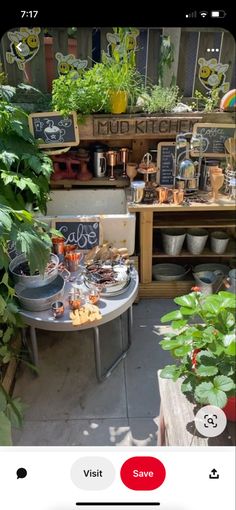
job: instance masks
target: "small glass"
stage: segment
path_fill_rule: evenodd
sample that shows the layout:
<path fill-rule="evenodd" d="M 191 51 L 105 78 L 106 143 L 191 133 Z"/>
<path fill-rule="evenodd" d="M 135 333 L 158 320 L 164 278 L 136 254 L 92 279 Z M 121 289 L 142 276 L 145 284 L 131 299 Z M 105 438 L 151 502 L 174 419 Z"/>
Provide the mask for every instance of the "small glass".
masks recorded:
<path fill-rule="evenodd" d="M 87 292 L 86 291 L 86 296 L 85 298 L 88 303 L 93 304 L 97 304 L 100 298 L 100 290 L 95 286 L 90 286 Z"/>
<path fill-rule="evenodd" d="M 64 306 L 63 302 L 59 301 L 55 301 L 57 302 L 52 303 L 51 307 L 54 318 L 58 318 L 62 316 L 64 313 Z"/>
<path fill-rule="evenodd" d="M 81 306 L 83 298 L 81 291 L 77 289 L 73 288 L 69 293 L 68 299 L 70 308 L 73 310 L 79 309 Z"/>
<path fill-rule="evenodd" d="M 81 263 L 83 259 L 83 254 L 79 251 L 75 250 L 68 253 L 66 253 L 65 258 L 67 265 L 68 270 L 73 273 L 77 271 L 78 271 L 80 264 Z"/>

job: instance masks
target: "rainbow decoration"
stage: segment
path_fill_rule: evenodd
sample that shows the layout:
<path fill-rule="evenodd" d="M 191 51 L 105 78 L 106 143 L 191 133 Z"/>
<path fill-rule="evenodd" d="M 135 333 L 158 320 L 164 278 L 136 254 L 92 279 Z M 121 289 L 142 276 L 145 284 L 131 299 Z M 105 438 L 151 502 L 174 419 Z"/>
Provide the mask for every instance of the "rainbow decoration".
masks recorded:
<path fill-rule="evenodd" d="M 220 109 L 224 111 L 229 110 L 235 110 L 236 108 L 236 89 L 233 89 L 229 91 L 222 97 L 220 104 Z"/>

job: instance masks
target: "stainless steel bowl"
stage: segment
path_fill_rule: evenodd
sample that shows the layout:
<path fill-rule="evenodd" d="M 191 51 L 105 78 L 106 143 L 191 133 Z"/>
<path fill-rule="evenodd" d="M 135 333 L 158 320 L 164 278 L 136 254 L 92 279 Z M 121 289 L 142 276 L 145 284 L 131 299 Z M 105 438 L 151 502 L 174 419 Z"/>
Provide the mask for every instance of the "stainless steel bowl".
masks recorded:
<path fill-rule="evenodd" d="M 52 304 L 56 301 L 61 301 L 64 291 L 65 282 L 61 275 L 57 275 L 56 279 L 52 282 L 42 287 L 36 288 L 25 287 L 19 283 L 15 287 L 17 297 L 22 307 L 27 310 L 35 312 L 43 311 L 51 308 Z"/>
<path fill-rule="evenodd" d="M 16 257 L 10 262 L 9 267 L 10 272 L 15 283 L 19 283 L 28 288 L 36 288 L 44 286 L 54 281 L 58 274 L 58 270 L 59 260 L 58 256 L 52 253 L 50 255 L 50 262 L 54 262 L 55 266 L 52 270 L 47 273 L 44 273 L 44 275 L 34 275 L 30 276 L 18 274 L 15 271 L 18 266 L 23 263 L 28 261 L 26 255 L 22 254 Z"/>
<path fill-rule="evenodd" d="M 165 281 L 170 281 L 183 280 L 190 270 L 190 266 L 184 266 L 176 264 L 168 263 L 164 263 L 162 264 L 156 264 L 152 266 L 152 272 L 154 280 Z"/>

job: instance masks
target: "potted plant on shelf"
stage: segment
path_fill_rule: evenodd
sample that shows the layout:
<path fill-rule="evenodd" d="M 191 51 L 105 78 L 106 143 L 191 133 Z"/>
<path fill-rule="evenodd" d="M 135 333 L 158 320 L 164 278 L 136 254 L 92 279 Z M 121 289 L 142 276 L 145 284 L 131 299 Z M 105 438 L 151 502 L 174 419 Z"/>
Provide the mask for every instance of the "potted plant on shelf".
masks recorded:
<path fill-rule="evenodd" d="M 235 396 L 235 349 L 236 343 L 235 332 L 235 316 L 236 302 L 234 294 L 222 291 L 217 294 L 207 295 L 200 292 L 198 287 L 194 287 L 194 292 L 174 299 L 175 303 L 179 305 L 179 309 L 164 315 L 161 319 L 162 323 L 171 322 L 172 332 L 165 335 L 164 339 L 160 342 L 164 350 L 170 350 L 176 361 L 173 365 L 168 365 L 161 370 L 160 376 L 175 381 L 182 379 L 181 391 L 192 399 L 195 403 L 203 405 L 214 405 L 223 409 L 228 419 L 235 421 L 236 417 Z"/>

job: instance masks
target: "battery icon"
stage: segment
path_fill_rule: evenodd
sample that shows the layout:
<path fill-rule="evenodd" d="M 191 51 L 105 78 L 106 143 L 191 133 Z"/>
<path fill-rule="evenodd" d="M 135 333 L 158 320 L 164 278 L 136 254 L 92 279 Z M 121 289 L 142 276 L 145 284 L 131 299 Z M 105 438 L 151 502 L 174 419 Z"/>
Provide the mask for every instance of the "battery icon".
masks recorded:
<path fill-rule="evenodd" d="M 226 16 L 226 12 L 223 10 L 219 10 L 215 11 L 211 11 L 211 17 L 216 18 L 224 18 Z"/>

